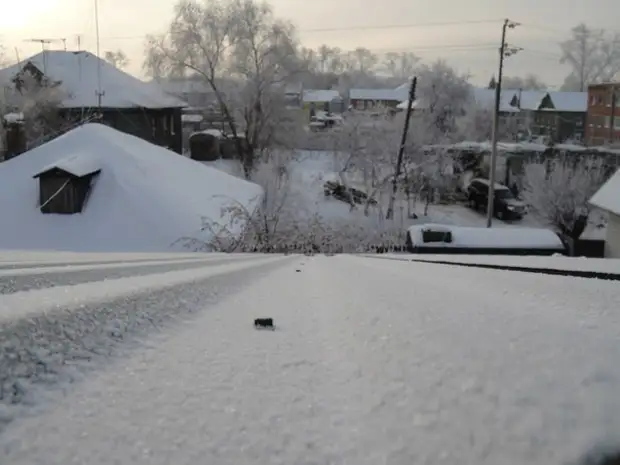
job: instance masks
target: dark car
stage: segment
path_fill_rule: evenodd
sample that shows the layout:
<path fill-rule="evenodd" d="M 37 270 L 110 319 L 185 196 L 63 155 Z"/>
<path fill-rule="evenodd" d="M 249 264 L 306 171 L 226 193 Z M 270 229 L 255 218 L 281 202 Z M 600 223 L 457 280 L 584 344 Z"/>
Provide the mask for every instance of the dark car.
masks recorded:
<path fill-rule="evenodd" d="M 515 197 L 509 188 L 496 182 L 494 192 L 494 216 L 501 220 L 508 219 L 522 219 L 526 212 L 525 204 L 517 199 Z M 489 182 L 487 179 L 475 178 L 470 183 L 467 190 L 469 205 L 476 210 L 485 210 L 488 204 Z"/>
<path fill-rule="evenodd" d="M 335 181 L 327 181 L 324 185 L 324 192 L 325 196 L 332 196 L 335 198 L 344 202 L 350 203 L 363 204 L 367 202 L 370 205 L 377 205 L 377 201 L 373 198 L 368 199 L 368 194 L 352 187 L 347 187 Z"/>

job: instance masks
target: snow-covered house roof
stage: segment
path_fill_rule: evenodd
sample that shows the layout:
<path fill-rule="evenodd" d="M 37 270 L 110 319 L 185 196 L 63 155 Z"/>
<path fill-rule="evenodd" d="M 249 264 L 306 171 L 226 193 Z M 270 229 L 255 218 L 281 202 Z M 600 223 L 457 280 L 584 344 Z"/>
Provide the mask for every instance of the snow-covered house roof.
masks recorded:
<path fill-rule="evenodd" d="M 321 103 L 330 102 L 335 99 L 340 99 L 341 97 L 337 90 L 312 90 L 308 89 L 303 91 L 303 102 L 308 103 Z"/>
<path fill-rule="evenodd" d="M 64 108 L 89 108 L 98 106 L 98 75 L 100 67 L 101 76 L 102 106 L 106 108 L 147 108 L 151 109 L 168 108 L 178 108 L 186 106 L 185 102 L 164 92 L 160 87 L 145 82 L 128 74 L 102 59 L 86 51 L 73 51 L 51 50 L 42 52 L 16 65 L 0 70 L 0 82 L 9 83 L 29 64 L 34 67 L 52 82 L 60 82 L 59 88 L 66 96 L 62 103 Z"/>
<path fill-rule="evenodd" d="M 403 100 L 399 98 L 399 92 L 395 89 L 364 89 L 359 88 L 355 89 L 350 89 L 349 94 L 349 98 L 352 100 L 385 101 L 399 101 Z M 407 96 L 405 93 L 405 100 Z"/>
<path fill-rule="evenodd" d="M 587 112 L 587 98 L 588 100 L 587 92 L 567 92 L 553 91 L 548 93 L 556 111 L 563 112 L 580 112 L 584 113 Z"/>
<path fill-rule="evenodd" d="M 207 240 L 213 237 L 211 230 L 201 231 L 203 217 L 226 225 L 231 218 L 229 214 L 222 214 L 222 208 L 238 202 L 250 211 L 254 210 L 262 194 L 260 186 L 232 176 L 135 137 L 100 124 L 86 124 L 26 153 L 0 164 L 0 210 L 5 219 L 0 230 L 0 249 L 50 249 L 74 251 L 169 251 L 172 243 L 184 236 Z M 51 167 L 57 167 L 79 174 L 101 169 L 82 212 L 70 215 L 43 214 L 39 208 L 39 181 L 32 177 Z M 235 233 L 239 233 L 242 227 L 241 223 L 233 228 Z"/>
<path fill-rule="evenodd" d="M 544 99 L 547 95 L 547 91 L 527 90 L 513 90 L 514 94 L 514 101 L 513 105 L 523 110 L 537 111 Z"/>
<path fill-rule="evenodd" d="M 472 90 L 472 96 L 477 105 L 481 107 L 493 108 L 495 100 L 495 89 L 481 88 L 474 87 Z M 517 92 L 513 90 L 506 90 L 502 89 L 500 95 L 500 111 L 506 113 L 512 113 L 517 112 L 520 110 L 511 104 Z"/>
<path fill-rule="evenodd" d="M 592 196 L 589 202 L 590 204 L 603 210 L 612 213 L 616 215 L 620 215 L 620 169 Z"/>

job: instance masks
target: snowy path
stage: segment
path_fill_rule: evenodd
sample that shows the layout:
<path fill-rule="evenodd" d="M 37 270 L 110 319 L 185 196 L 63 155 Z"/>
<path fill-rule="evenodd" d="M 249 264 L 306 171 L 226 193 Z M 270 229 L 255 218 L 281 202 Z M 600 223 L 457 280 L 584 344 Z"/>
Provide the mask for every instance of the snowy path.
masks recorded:
<path fill-rule="evenodd" d="M 189 259 L 174 261 L 169 260 L 165 261 L 106 264 L 100 264 L 52 267 L 28 268 L 6 271 L 0 271 L 0 294 L 8 294 L 16 292 L 79 284 L 82 283 L 95 282 L 107 279 L 117 279 L 179 270 L 196 269 L 211 265 L 219 265 L 239 260 L 239 258 L 213 258 L 203 260 Z"/>
<path fill-rule="evenodd" d="M 620 436 L 620 313 L 620 286 L 612 282 L 342 256 L 283 258 L 271 265 L 257 266 L 245 286 L 214 302 L 204 302 L 195 287 L 168 290 L 168 300 L 184 297 L 192 306 L 202 302 L 204 311 L 194 312 L 158 334 L 152 334 L 124 358 L 115 358 L 66 391 L 37 415 L 16 420 L 0 435 L 0 463 L 20 464 L 267 464 L 306 465 L 314 464 L 389 465 L 431 464 L 560 464 L 604 440 Z M 272 316 L 279 327 L 275 332 L 254 330 L 250 322 L 257 316 Z M 159 298 L 142 300 L 143 305 L 155 305 Z"/>

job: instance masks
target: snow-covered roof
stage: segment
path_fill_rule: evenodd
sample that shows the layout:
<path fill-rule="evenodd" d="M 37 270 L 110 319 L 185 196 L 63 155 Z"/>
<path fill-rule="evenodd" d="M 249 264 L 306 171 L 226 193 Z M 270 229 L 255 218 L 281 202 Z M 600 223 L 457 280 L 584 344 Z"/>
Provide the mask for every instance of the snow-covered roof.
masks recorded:
<path fill-rule="evenodd" d="M 481 88 L 474 87 L 472 90 L 474 100 L 479 107 L 493 108 L 495 100 L 495 89 Z M 513 90 L 506 90 L 502 89 L 500 95 L 500 112 L 511 113 L 518 112 L 519 109 L 511 105 L 511 102 L 514 98 L 517 92 Z"/>
<path fill-rule="evenodd" d="M 547 95 L 547 91 L 527 90 L 512 90 L 516 97 L 518 107 L 523 110 L 529 110 L 534 111 L 538 110 L 543 100 Z"/>
<path fill-rule="evenodd" d="M 349 98 L 352 100 L 359 100 L 382 101 L 401 101 L 399 93 L 396 89 L 362 89 L 358 88 L 356 89 L 350 89 L 349 94 Z M 405 97 L 406 100 L 406 94 Z"/>
<path fill-rule="evenodd" d="M 204 217 L 225 226 L 232 219 L 229 213 L 222 214 L 223 208 L 237 202 L 252 212 L 259 201 L 263 190 L 257 185 L 219 171 L 133 136 L 125 134 L 107 126 L 91 123 L 79 127 L 43 145 L 0 164 L 0 210 L 6 220 L 0 229 L 0 249 L 49 249 L 75 251 L 170 251 L 171 244 L 183 237 L 193 237 L 199 240 L 210 240 L 213 236 L 211 230 L 201 231 Z M 99 163 L 101 170 L 82 213 L 71 215 L 42 214 L 38 207 L 38 181 L 31 177 L 47 167 L 80 162 L 86 165 L 85 160 Z M 237 224 L 232 227 L 234 233 L 240 233 L 243 224 Z"/>
<path fill-rule="evenodd" d="M 103 108 L 178 108 L 186 106 L 185 102 L 164 92 L 160 87 L 145 82 L 126 73 L 104 60 L 99 58 L 87 51 L 74 51 L 51 50 L 42 52 L 20 63 L 0 71 L 0 82 L 10 82 L 29 62 L 53 82 L 60 82 L 60 88 L 67 96 L 61 104 L 66 108 L 89 108 L 98 106 L 98 70 L 100 66 L 101 76 L 102 104 Z"/>
<path fill-rule="evenodd" d="M 176 95 L 187 93 L 201 93 L 208 94 L 212 93 L 211 88 L 206 83 L 204 79 L 196 79 L 187 78 L 183 79 L 164 79 L 152 80 L 147 83 L 153 86 L 158 86 L 165 92 Z"/>
<path fill-rule="evenodd" d="M 590 204 L 603 210 L 612 213 L 616 215 L 620 215 L 620 168 L 592 197 L 589 202 Z"/>
<path fill-rule="evenodd" d="M 468 227 L 434 224 L 412 225 L 408 230 L 412 243 L 414 247 L 433 247 L 454 248 L 458 247 L 473 248 L 528 248 L 564 250 L 564 246 L 558 236 L 551 230 L 536 228 L 484 228 Z M 423 242 L 423 232 L 429 230 L 451 232 L 453 242 Z"/>
<path fill-rule="evenodd" d="M 183 114 L 181 117 L 182 122 L 195 123 L 203 122 L 204 118 L 202 115 L 193 114 Z"/>
<path fill-rule="evenodd" d="M 8 113 L 3 116 L 4 121 L 8 123 L 17 123 L 24 120 L 24 116 L 23 113 Z"/>
<path fill-rule="evenodd" d="M 567 112 L 587 112 L 587 92 L 565 92 L 553 91 L 548 93 L 552 101 L 556 111 Z"/>
<path fill-rule="evenodd" d="M 471 178 L 470 183 L 475 181 L 482 184 L 486 186 L 490 186 L 490 182 L 488 179 L 480 178 Z M 494 183 L 494 190 L 509 190 L 507 186 L 498 183 Z"/>
<path fill-rule="evenodd" d="M 308 89 L 303 91 L 303 102 L 312 103 L 319 103 L 330 102 L 335 99 L 340 99 L 341 97 L 337 90 L 312 90 Z"/>
<path fill-rule="evenodd" d="M 58 169 L 78 177 L 83 177 L 101 171 L 101 164 L 98 158 L 94 155 L 87 152 L 87 153 L 78 154 L 59 159 L 41 169 L 35 173 L 33 173 L 33 177 L 37 177 L 45 173 L 54 169 Z"/>
<path fill-rule="evenodd" d="M 398 109 L 402 110 L 406 110 L 409 103 L 409 100 L 405 100 L 400 102 L 396 107 Z M 421 107 L 421 103 L 420 100 L 414 100 L 411 106 L 412 109 L 416 109 Z"/>

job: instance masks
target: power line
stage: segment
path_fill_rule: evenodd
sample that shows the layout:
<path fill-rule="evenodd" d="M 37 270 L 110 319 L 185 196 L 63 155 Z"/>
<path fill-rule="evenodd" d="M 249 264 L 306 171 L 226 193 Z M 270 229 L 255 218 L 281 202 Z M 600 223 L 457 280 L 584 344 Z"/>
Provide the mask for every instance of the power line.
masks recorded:
<path fill-rule="evenodd" d="M 502 21 L 502 19 L 489 19 L 485 20 L 458 21 L 444 22 L 432 22 L 422 23 L 400 24 L 394 24 L 375 26 L 370 25 L 364 26 L 341 27 L 327 28 L 301 29 L 298 31 L 303 33 L 312 32 L 331 32 L 363 30 L 376 30 L 399 29 L 421 28 L 428 27 L 437 27 L 463 25 L 484 24 L 498 23 Z"/>
<path fill-rule="evenodd" d="M 344 27 L 319 28 L 297 29 L 298 33 L 342 32 L 353 31 L 382 30 L 405 29 L 441 27 L 466 25 L 501 23 L 502 19 L 486 19 L 484 20 L 446 21 L 444 22 L 426 22 L 402 24 L 367 25 Z M 148 34 L 147 35 L 131 36 L 113 36 L 101 37 L 102 40 L 144 40 Z"/>

